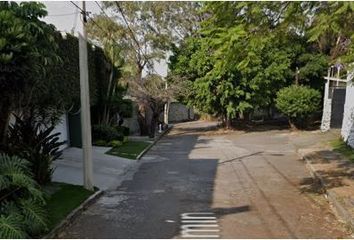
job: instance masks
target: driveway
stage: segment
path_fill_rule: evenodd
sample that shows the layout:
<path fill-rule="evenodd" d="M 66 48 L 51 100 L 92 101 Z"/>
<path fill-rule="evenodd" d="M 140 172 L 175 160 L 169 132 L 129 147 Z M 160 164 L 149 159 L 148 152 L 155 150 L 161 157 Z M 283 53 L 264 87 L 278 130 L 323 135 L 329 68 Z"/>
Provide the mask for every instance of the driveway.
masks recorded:
<path fill-rule="evenodd" d="M 135 170 L 138 165 L 137 161 L 118 157 L 106 154 L 105 153 L 111 148 L 103 147 L 98 147 L 94 146 L 92 154 L 93 162 L 93 175 L 94 185 L 103 190 L 112 189 L 116 188 L 126 176 L 126 175 Z M 81 148 L 76 148 L 72 147 L 64 150 L 61 159 L 57 160 L 53 163 L 55 170 L 53 176 L 53 181 L 62 182 L 79 185 L 83 185 L 83 153 Z"/>
<path fill-rule="evenodd" d="M 198 238 L 202 237 L 239 238 L 336 238 L 349 237 L 344 227 L 336 218 L 324 198 L 312 192 L 312 180 L 304 164 L 296 154 L 296 147 L 303 142 L 310 144 L 312 140 L 303 136 L 299 137 L 284 130 L 244 133 L 216 134 L 212 131 L 202 131 L 213 126 L 205 122 L 180 123 L 144 156 L 139 169 L 132 180 L 126 181 L 116 190 L 108 191 L 94 204 L 81 215 L 60 236 L 64 238 Z"/>

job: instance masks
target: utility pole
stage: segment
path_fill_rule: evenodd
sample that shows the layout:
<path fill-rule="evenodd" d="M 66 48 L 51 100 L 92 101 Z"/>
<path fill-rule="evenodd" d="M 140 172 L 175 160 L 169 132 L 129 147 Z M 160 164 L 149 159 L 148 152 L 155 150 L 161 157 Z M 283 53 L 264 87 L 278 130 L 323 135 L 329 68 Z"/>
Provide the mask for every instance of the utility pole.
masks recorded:
<path fill-rule="evenodd" d="M 84 174 L 83 172 L 84 183 L 84 187 L 89 190 L 93 190 L 93 175 L 92 152 L 91 126 L 90 111 L 89 83 L 88 70 L 87 43 L 86 22 L 87 24 L 86 7 L 85 1 L 82 1 L 82 14 L 83 16 L 82 35 L 79 31 L 79 41 L 80 81 L 80 89 L 81 111 L 81 124 L 82 138 L 83 160 L 83 166 Z"/>

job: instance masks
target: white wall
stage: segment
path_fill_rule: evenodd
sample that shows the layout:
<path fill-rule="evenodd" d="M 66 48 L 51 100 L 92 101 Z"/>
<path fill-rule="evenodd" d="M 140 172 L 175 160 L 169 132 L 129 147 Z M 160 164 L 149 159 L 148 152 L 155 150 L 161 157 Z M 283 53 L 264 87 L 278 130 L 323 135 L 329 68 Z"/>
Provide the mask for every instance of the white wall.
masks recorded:
<path fill-rule="evenodd" d="M 347 143 L 352 147 L 354 147 L 354 87 L 352 82 L 348 80 L 346 90 L 346 96 L 344 108 L 343 121 L 341 130 L 341 134 L 343 138 L 343 140 L 348 142 Z"/>
<path fill-rule="evenodd" d="M 65 141 L 66 143 L 60 147 L 61 150 L 66 148 L 69 147 L 69 134 L 68 123 L 68 119 L 67 114 L 65 114 L 61 116 L 60 121 L 55 127 L 53 131 L 53 133 L 61 133 L 59 136 L 59 141 Z"/>

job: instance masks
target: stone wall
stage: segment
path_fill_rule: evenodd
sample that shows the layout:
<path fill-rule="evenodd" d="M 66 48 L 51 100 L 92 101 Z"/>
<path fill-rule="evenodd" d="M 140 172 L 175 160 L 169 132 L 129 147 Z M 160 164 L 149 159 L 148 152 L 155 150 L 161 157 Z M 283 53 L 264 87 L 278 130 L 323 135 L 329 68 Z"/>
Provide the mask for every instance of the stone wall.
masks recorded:
<path fill-rule="evenodd" d="M 192 120 L 194 119 L 194 112 L 192 108 L 190 108 L 183 104 L 178 102 L 173 102 L 170 104 L 169 113 L 169 122 L 178 122 Z"/>
<path fill-rule="evenodd" d="M 170 104 L 169 113 L 169 122 L 176 122 L 192 120 L 194 119 L 194 112 L 192 108 L 189 108 L 181 103 L 177 102 L 173 102 Z M 130 133 L 131 135 L 135 135 L 139 134 L 140 130 L 137 118 L 137 104 L 133 102 L 132 118 L 124 118 L 124 121 L 122 125 L 130 128 Z M 164 117 L 162 112 L 160 116 L 160 121 L 163 121 Z M 149 113 L 148 113 L 150 118 L 151 117 Z"/>
<path fill-rule="evenodd" d="M 331 115 L 332 99 L 329 98 L 329 81 L 327 80 L 325 84 L 324 93 L 324 99 L 322 115 L 321 127 L 320 128 L 322 132 L 328 131 L 330 129 Z"/>
<path fill-rule="evenodd" d="M 134 102 L 132 102 L 132 117 L 130 118 L 124 118 L 124 121 L 122 125 L 126 127 L 129 127 L 130 131 L 130 134 L 133 135 L 139 134 L 140 130 L 140 129 L 137 118 L 138 118 L 137 115 L 138 108 L 136 103 Z"/>
<path fill-rule="evenodd" d="M 320 128 L 322 132 L 328 131 L 330 129 L 331 115 L 331 110 L 332 100 L 330 99 L 324 99 L 323 112 L 321 124 L 321 128 Z"/>

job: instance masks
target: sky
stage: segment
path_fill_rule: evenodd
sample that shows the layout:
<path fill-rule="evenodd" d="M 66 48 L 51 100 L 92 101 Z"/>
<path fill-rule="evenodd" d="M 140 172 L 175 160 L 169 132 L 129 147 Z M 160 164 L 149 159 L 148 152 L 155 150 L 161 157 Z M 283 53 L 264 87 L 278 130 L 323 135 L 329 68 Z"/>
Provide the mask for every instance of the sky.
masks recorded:
<path fill-rule="evenodd" d="M 71 33 L 74 32 L 75 36 L 78 31 L 82 33 L 82 25 L 80 15 L 80 10 L 75 7 L 70 1 L 40 1 L 45 4 L 48 12 L 48 16 L 43 19 L 45 21 L 54 25 L 59 31 Z M 162 60 L 160 63 L 156 62 L 154 64 L 155 71 L 159 74 L 164 77 L 167 75 L 167 66 L 166 61 Z M 90 14 L 100 14 L 101 10 L 94 1 L 86 1 L 86 11 L 90 12 Z M 80 7 L 82 7 L 82 3 L 78 1 L 73 2 Z M 145 71 L 144 75 L 147 73 Z"/>

